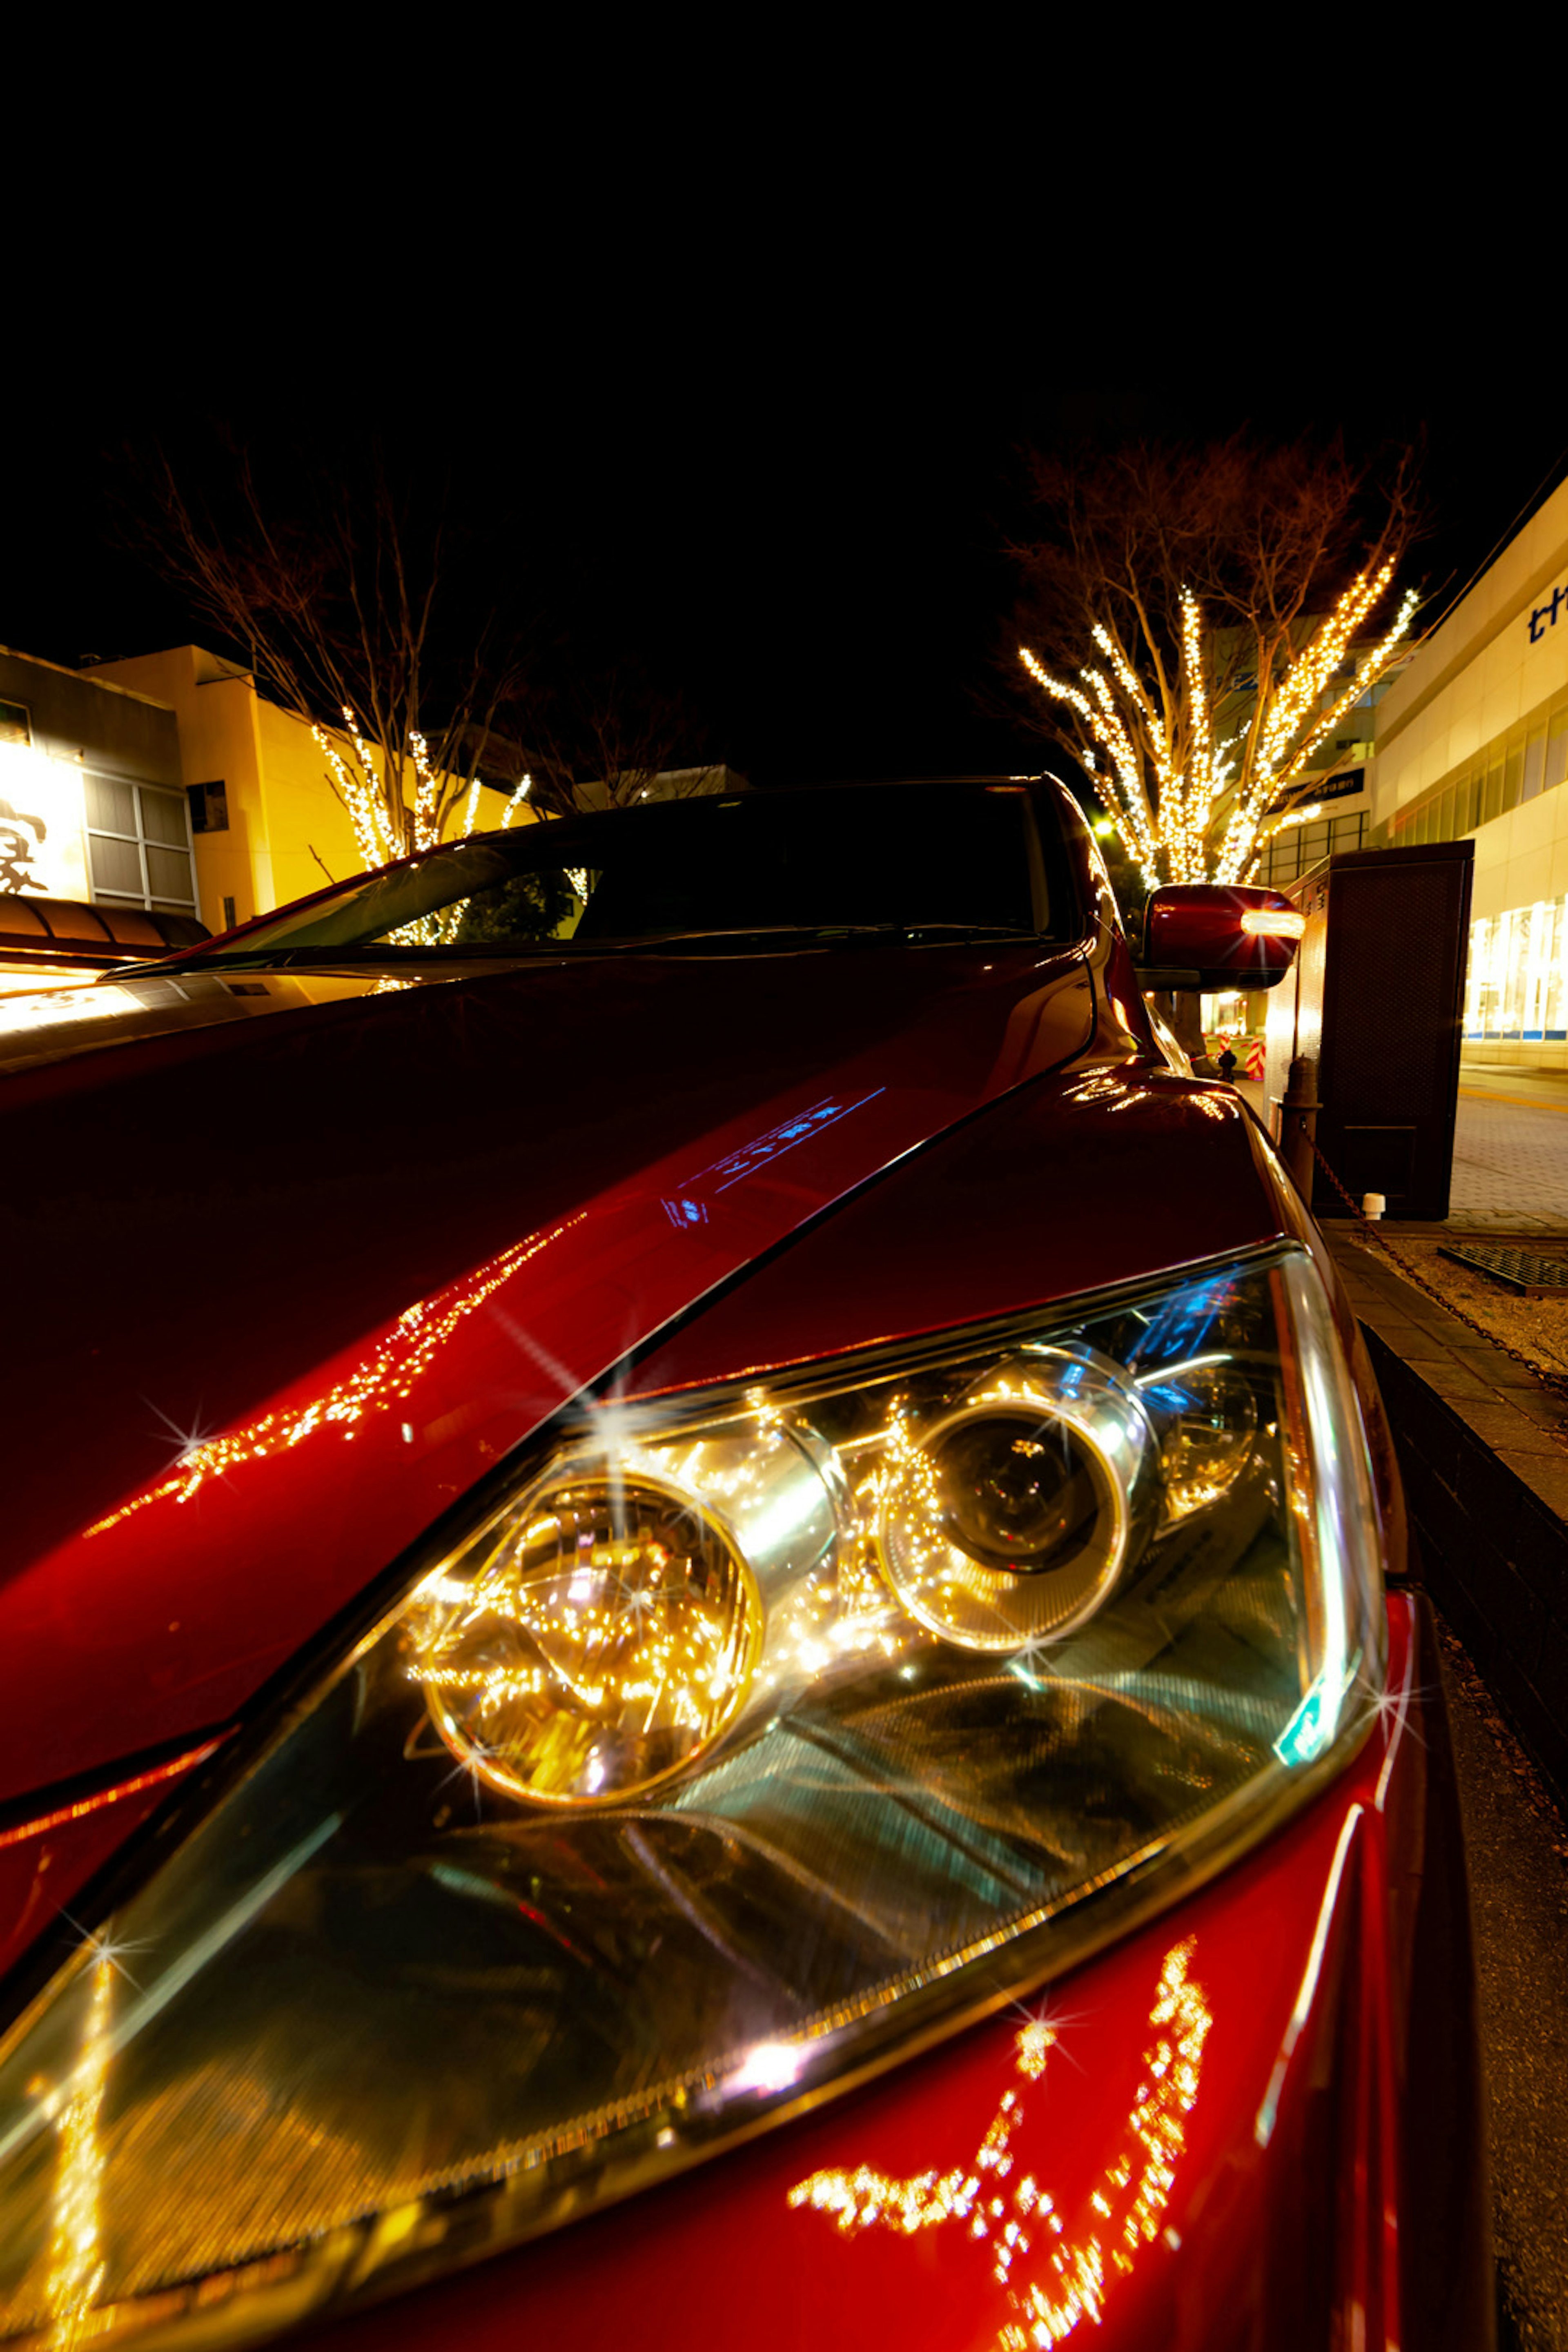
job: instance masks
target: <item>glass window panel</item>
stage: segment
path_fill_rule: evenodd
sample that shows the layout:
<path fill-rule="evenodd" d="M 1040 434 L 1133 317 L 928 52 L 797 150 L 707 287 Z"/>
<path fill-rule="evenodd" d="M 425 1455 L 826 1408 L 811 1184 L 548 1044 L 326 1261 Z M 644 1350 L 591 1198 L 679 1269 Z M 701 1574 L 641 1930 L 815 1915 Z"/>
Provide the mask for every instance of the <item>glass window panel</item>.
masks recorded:
<path fill-rule="evenodd" d="M 1543 789 L 1550 790 L 1562 783 L 1568 770 L 1568 708 L 1551 717 L 1548 728 Z"/>
<path fill-rule="evenodd" d="M 140 793 L 142 829 L 148 840 L 184 848 L 187 839 L 184 805 L 182 800 L 142 786 Z"/>
<path fill-rule="evenodd" d="M 1477 823 L 1477 795 L 1473 777 L 1468 775 L 1461 779 L 1456 789 L 1455 833 L 1458 837 L 1473 830 Z"/>
<path fill-rule="evenodd" d="M 153 896 L 160 899 L 175 898 L 184 904 L 194 904 L 195 896 L 189 854 L 183 849 L 176 851 L 149 845 L 146 849 L 149 887 Z"/>
<path fill-rule="evenodd" d="M 90 828 L 134 836 L 137 831 L 134 793 L 131 785 L 88 772 L 84 778 L 88 824 Z"/>
<path fill-rule="evenodd" d="M 1451 787 L 1442 794 L 1438 806 L 1435 838 L 1441 840 L 1452 838 L 1456 803 L 1455 788 Z"/>
<path fill-rule="evenodd" d="M 107 839 L 96 835 L 89 835 L 91 866 L 91 877 L 94 892 L 131 893 L 141 898 L 143 887 L 140 851 L 134 843 Z"/>
<path fill-rule="evenodd" d="M 1521 799 L 1527 801 L 1538 795 L 1542 788 L 1542 783 L 1546 734 L 1544 728 L 1539 728 L 1531 733 L 1525 744 L 1523 779 Z"/>
<path fill-rule="evenodd" d="M 1508 751 L 1505 764 L 1503 799 L 1503 809 L 1510 810 L 1519 804 L 1521 793 L 1524 761 L 1524 747 L 1521 743 Z"/>
<path fill-rule="evenodd" d="M 1485 783 L 1481 819 L 1482 824 L 1491 822 L 1502 813 L 1502 778 L 1500 765 L 1488 772 Z"/>

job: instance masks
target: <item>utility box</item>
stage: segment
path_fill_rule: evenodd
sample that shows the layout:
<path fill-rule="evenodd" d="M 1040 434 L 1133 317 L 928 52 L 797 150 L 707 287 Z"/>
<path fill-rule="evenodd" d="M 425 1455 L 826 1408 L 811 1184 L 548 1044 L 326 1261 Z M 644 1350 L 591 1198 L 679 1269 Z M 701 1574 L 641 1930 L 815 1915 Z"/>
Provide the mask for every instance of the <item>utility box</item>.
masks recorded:
<path fill-rule="evenodd" d="M 1336 856 L 1285 888 L 1308 921 L 1295 967 L 1271 992 L 1268 1020 L 1266 1085 L 1275 1134 L 1289 1064 L 1298 1055 L 1312 1056 L 1318 1064 L 1317 1147 L 1357 1205 L 1367 1192 L 1383 1193 L 1390 1217 L 1437 1221 L 1448 1214 L 1473 863 L 1473 842 L 1460 841 Z M 1319 1166 L 1310 1205 L 1320 1218 L 1349 1215 L 1345 1202 Z"/>

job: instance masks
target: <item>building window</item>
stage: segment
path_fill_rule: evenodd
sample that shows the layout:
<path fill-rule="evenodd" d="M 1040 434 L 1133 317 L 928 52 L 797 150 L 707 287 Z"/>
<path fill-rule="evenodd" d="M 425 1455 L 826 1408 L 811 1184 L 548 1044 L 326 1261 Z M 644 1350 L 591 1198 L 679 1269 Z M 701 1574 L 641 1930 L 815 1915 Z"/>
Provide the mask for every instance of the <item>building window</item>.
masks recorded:
<path fill-rule="evenodd" d="M 1365 811 L 1357 811 L 1285 828 L 1268 845 L 1256 878 L 1258 883 L 1274 887 L 1295 880 L 1331 856 L 1359 850 L 1363 846 Z"/>
<path fill-rule="evenodd" d="M 136 783 L 88 772 L 84 777 L 92 900 L 194 913 L 196 900 L 186 801 L 181 793 Z"/>
<path fill-rule="evenodd" d="M 1550 1043 L 1568 1043 L 1568 899 L 1557 898 L 1474 921 L 1471 926 L 1463 1034 L 1470 1041 L 1491 1039 Z"/>
<path fill-rule="evenodd" d="M 187 788 L 192 832 L 196 835 L 228 830 L 226 781 L 218 781 L 191 785 Z"/>
<path fill-rule="evenodd" d="M 31 744 L 31 736 L 29 713 L 24 705 L 0 699 L 0 740 L 26 746 Z"/>

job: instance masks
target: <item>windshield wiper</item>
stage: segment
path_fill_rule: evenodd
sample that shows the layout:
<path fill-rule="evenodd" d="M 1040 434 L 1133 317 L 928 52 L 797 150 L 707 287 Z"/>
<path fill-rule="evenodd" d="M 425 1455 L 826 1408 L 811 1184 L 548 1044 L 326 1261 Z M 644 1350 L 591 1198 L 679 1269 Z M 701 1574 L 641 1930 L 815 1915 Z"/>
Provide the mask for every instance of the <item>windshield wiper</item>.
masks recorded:
<path fill-rule="evenodd" d="M 774 949 L 793 943 L 832 949 L 895 940 L 910 944 L 997 940 L 1034 942 L 1040 935 L 1011 926 L 921 922 L 882 922 L 864 924 L 776 925 L 661 932 L 619 937 L 410 943 L 370 942 L 233 950 L 218 955 L 182 960 L 179 971 L 317 970 L 492 961 L 507 963 L 537 957 L 569 958 L 655 954 L 668 950 Z"/>
<path fill-rule="evenodd" d="M 947 944 L 999 940 L 1028 943 L 1040 935 L 1010 926 L 912 922 L 763 926 L 651 934 L 620 942 L 603 942 L 607 950 L 618 953 L 656 953 L 669 950 L 710 946 L 731 949 L 747 943 L 773 949 L 792 942 L 826 947 L 868 945 L 891 940 L 915 945 L 926 940 Z"/>

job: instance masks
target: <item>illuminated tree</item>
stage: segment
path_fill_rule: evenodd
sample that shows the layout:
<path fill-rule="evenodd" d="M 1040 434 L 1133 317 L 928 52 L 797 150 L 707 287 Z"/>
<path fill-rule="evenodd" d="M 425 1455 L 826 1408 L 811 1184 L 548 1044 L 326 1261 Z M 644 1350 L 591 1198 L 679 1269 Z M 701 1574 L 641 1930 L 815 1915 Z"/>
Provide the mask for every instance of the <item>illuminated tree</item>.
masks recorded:
<path fill-rule="evenodd" d="M 1390 611 L 1396 569 L 1415 530 L 1408 452 L 1380 478 L 1350 461 L 1340 446 L 1263 448 L 1239 436 L 1203 450 L 1139 446 L 1085 466 L 1047 456 L 1032 459 L 1033 488 L 1047 525 L 1040 541 L 1013 549 L 1025 572 L 1018 657 L 1039 694 L 1035 723 L 1079 760 L 1144 882 L 1242 881 L 1255 870 L 1266 817 L 1310 790 L 1308 766 L 1394 657 L 1408 633 L 1416 598 L 1408 591 Z"/>

